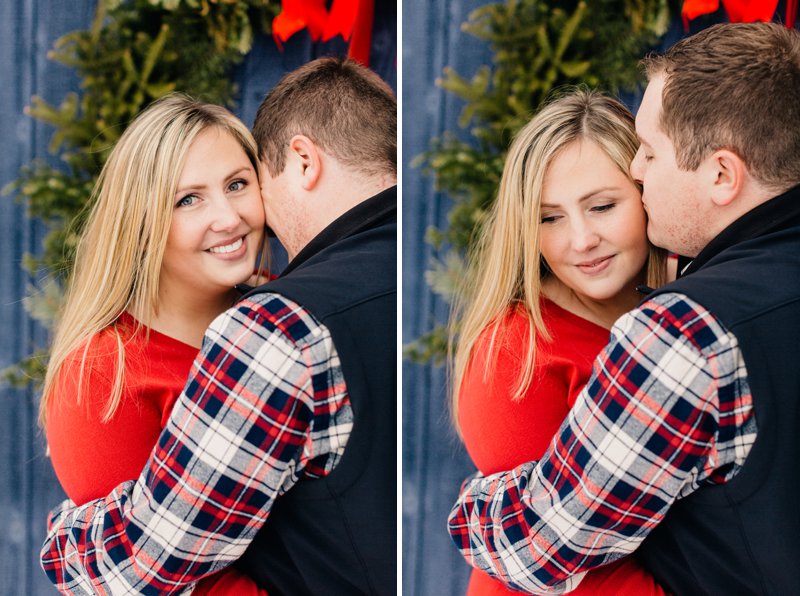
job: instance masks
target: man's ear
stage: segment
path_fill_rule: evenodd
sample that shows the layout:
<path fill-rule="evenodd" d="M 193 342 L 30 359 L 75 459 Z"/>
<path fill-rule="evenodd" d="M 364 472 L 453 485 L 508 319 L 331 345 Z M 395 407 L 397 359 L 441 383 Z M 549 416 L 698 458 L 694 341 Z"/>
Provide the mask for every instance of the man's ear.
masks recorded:
<path fill-rule="evenodd" d="M 304 135 L 295 135 L 290 139 L 288 151 L 290 161 L 294 161 L 295 173 L 300 176 L 300 184 L 304 190 L 309 191 L 313 189 L 319 181 L 323 165 L 323 157 L 320 150 L 313 141 Z"/>
<path fill-rule="evenodd" d="M 711 185 L 711 193 L 710 198 L 715 205 L 722 207 L 730 205 L 742 192 L 747 175 L 747 168 L 743 160 L 733 151 L 726 149 L 721 149 L 714 152 L 707 160 L 708 178 Z"/>

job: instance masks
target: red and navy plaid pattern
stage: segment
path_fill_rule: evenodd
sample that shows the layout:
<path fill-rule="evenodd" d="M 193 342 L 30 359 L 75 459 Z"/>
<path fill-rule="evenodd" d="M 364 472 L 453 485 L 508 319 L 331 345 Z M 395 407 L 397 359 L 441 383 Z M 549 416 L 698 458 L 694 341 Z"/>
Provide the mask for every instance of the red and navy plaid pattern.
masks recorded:
<path fill-rule="evenodd" d="M 268 516 L 273 502 L 303 478 L 328 475 L 341 458 L 352 427 L 352 411 L 338 357 L 328 330 L 298 305 L 277 294 L 259 294 L 217 317 L 205 335 L 203 348 L 193 366 L 190 378 L 139 481 L 123 483 L 109 496 L 77 508 L 68 500 L 51 514 L 49 532 L 41 553 L 42 568 L 60 591 L 70 594 L 163 594 L 179 592 L 202 577 L 237 560 Z"/>
<path fill-rule="evenodd" d="M 632 552 L 664 517 L 671 504 L 707 483 L 724 483 L 734 476 L 743 464 L 756 437 L 756 421 L 744 363 L 736 338 L 707 310 L 681 294 L 661 294 L 620 319 L 612 330 L 611 342 L 596 360 L 592 377 L 540 462 L 529 462 L 507 472 L 467 479 L 448 520 L 451 537 L 469 563 L 491 574 L 512 588 L 535 593 L 563 593 L 575 587 L 586 571 Z"/>

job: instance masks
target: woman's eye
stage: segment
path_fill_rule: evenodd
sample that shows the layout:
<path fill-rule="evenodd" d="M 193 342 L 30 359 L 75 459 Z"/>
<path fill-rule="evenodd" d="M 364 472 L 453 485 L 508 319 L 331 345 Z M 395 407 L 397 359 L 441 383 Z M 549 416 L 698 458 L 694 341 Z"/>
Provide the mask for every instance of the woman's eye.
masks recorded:
<path fill-rule="evenodd" d="M 237 180 L 232 182 L 229 186 L 229 191 L 234 192 L 241 190 L 245 187 L 245 181 L 241 180 Z"/>
<path fill-rule="evenodd" d="M 604 212 L 608 211 L 614 208 L 616 204 L 614 203 L 608 203 L 610 204 L 599 205 L 592 207 L 592 211 L 601 213 Z"/>
<path fill-rule="evenodd" d="M 548 215 L 550 216 L 544 216 L 540 219 L 542 224 L 549 223 L 553 223 L 558 220 L 558 216 L 552 215 Z"/>
<path fill-rule="evenodd" d="M 182 207 L 189 206 L 193 204 L 197 198 L 196 195 L 191 194 L 183 197 L 176 202 L 176 207 Z"/>

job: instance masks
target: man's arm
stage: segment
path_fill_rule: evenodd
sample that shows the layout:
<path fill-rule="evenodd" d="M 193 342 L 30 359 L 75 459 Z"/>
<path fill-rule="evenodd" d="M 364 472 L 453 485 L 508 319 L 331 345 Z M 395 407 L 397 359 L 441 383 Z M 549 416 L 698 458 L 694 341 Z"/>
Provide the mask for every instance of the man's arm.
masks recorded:
<path fill-rule="evenodd" d="M 265 521 L 274 501 L 301 478 L 325 476 L 339 461 L 352 426 L 352 413 L 335 349 L 327 330 L 297 305 L 279 296 L 265 294 L 237 305 L 212 323 L 186 386 L 139 480 L 118 486 L 111 495 L 78 508 L 66 505 L 54 513 L 41 556 L 43 569 L 58 588 L 67 593 L 139 593 L 162 594 L 176 592 L 236 560 Z"/>
<path fill-rule="evenodd" d="M 593 375 L 541 461 L 526 463 L 510 471 L 466 481 L 448 522 L 452 538 L 468 562 L 516 589 L 539 593 L 562 593 L 575 587 L 585 571 L 631 553 L 663 518 L 672 503 L 707 482 L 727 482 L 741 467 L 755 439 L 755 419 L 744 364 L 736 340 L 708 311 L 684 296 L 664 293 L 618 320 L 609 344 L 596 360 Z"/>

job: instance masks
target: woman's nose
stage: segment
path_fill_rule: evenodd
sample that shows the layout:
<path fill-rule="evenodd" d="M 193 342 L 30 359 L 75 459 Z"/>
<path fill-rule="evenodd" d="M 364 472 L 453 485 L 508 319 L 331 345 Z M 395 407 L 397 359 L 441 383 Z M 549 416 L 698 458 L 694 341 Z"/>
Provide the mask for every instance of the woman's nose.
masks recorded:
<path fill-rule="evenodd" d="M 241 216 L 235 207 L 227 197 L 221 197 L 215 201 L 213 215 L 213 219 L 211 228 L 215 231 L 226 231 L 234 229 L 238 226 L 241 220 Z"/>
<path fill-rule="evenodd" d="M 600 235 L 591 222 L 583 220 L 574 223 L 571 230 L 571 242 L 574 250 L 581 253 L 586 252 L 597 246 L 600 240 Z"/>

